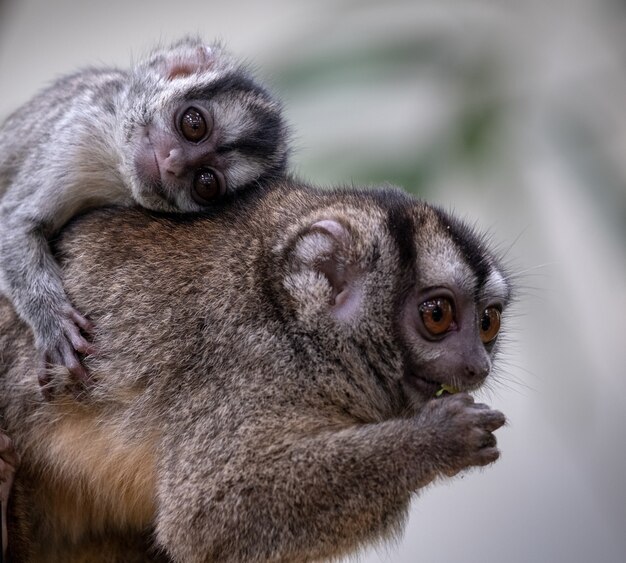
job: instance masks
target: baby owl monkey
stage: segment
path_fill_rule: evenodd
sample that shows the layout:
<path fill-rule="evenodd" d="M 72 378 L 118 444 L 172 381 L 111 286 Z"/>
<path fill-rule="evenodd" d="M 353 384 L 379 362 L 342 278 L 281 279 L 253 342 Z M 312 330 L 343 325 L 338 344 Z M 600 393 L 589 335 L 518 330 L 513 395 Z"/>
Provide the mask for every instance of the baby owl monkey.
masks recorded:
<path fill-rule="evenodd" d="M 88 377 L 80 356 L 96 352 L 88 338 L 93 324 L 71 304 L 63 288 L 59 268 L 50 251 L 49 241 L 69 219 L 86 209 L 108 205 L 141 206 L 156 212 L 203 212 L 217 200 L 282 175 L 287 159 L 287 134 L 279 103 L 253 79 L 250 73 L 219 46 L 187 38 L 165 49 L 157 50 L 129 70 L 89 69 L 61 78 L 11 115 L 0 130 L 0 289 L 31 328 L 46 363 L 65 366 L 76 381 Z M 50 376 L 42 369 L 39 382 L 46 385 Z"/>

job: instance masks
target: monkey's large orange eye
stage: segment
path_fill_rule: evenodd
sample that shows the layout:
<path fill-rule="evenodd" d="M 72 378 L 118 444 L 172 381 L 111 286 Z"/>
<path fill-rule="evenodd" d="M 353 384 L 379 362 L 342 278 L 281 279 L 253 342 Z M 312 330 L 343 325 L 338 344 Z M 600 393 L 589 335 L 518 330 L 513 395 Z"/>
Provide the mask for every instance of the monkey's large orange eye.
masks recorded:
<path fill-rule="evenodd" d="M 440 336 L 449 330 L 454 320 L 454 311 L 453 306 L 449 299 L 443 298 L 436 298 L 423 302 L 419 307 L 419 313 L 425 328 L 432 336 Z"/>
<path fill-rule="evenodd" d="M 224 194 L 225 189 L 223 177 L 216 171 L 210 168 L 201 168 L 195 173 L 191 193 L 193 200 L 200 205 L 205 205 L 209 204 L 219 197 Z"/>
<path fill-rule="evenodd" d="M 492 342 L 498 335 L 501 323 L 501 313 L 499 309 L 495 307 L 489 307 L 484 310 L 479 324 L 480 332 L 480 337 L 483 343 L 486 344 Z"/>
<path fill-rule="evenodd" d="M 207 135 L 208 127 L 206 120 L 197 108 L 189 107 L 182 115 L 180 119 L 180 129 L 183 135 L 188 141 L 196 143 L 202 140 Z"/>

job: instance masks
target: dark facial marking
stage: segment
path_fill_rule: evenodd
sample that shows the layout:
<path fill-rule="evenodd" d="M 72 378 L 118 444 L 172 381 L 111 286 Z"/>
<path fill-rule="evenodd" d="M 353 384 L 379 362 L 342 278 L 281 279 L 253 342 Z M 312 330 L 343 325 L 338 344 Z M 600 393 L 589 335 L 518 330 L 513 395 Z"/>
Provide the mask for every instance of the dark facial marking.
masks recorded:
<path fill-rule="evenodd" d="M 217 153 L 223 153 L 231 151 L 238 151 L 244 156 L 254 158 L 265 158 L 274 154 L 279 141 L 284 132 L 282 121 L 279 114 L 263 108 L 250 108 L 249 110 L 255 121 L 256 125 L 254 129 L 247 131 L 243 134 L 242 138 L 227 144 L 222 145 L 217 148 Z"/>
<path fill-rule="evenodd" d="M 415 202 L 402 192 L 395 190 L 378 190 L 370 193 L 372 198 L 376 200 L 382 208 L 387 209 L 387 227 L 398 251 L 400 274 L 395 290 L 393 323 L 392 327 L 395 342 L 399 343 L 403 360 L 403 380 L 410 381 L 418 371 L 410 352 L 410 347 L 401 328 L 402 314 L 407 305 L 408 299 L 417 282 L 417 251 L 415 245 L 415 234 L 420 225 L 416 225 L 411 211 Z"/>
<path fill-rule="evenodd" d="M 483 243 L 477 236 L 472 229 L 457 219 L 449 215 L 441 209 L 435 209 L 437 215 L 442 226 L 447 232 L 454 243 L 460 251 L 465 261 L 473 271 L 477 279 L 477 283 L 476 292 L 478 293 L 485 283 L 492 270 L 488 260 L 486 250 Z"/>
<path fill-rule="evenodd" d="M 210 84 L 190 89 L 185 96 L 187 100 L 200 99 L 209 100 L 219 95 L 230 94 L 237 91 L 242 92 L 249 92 L 262 99 L 269 100 L 271 99 L 267 91 L 252 80 L 244 75 L 235 72 L 230 74 L 225 75 L 214 82 Z"/>

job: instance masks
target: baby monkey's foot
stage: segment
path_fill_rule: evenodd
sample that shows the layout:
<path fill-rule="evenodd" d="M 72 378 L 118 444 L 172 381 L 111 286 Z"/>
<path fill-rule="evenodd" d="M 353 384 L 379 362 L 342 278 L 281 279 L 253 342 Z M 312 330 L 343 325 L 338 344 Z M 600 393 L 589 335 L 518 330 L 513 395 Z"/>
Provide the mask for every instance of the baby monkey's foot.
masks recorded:
<path fill-rule="evenodd" d="M 39 376 L 39 382 L 43 389 L 44 396 L 50 400 L 52 393 L 51 384 L 54 378 L 53 366 L 61 366 L 67 369 L 73 382 L 83 383 L 89 380 L 89 375 L 82 362 L 81 357 L 96 354 L 96 348 L 86 337 L 93 336 L 94 324 L 68 304 L 64 309 L 59 324 L 59 330 L 54 338 L 43 338 L 44 366 Z"/>

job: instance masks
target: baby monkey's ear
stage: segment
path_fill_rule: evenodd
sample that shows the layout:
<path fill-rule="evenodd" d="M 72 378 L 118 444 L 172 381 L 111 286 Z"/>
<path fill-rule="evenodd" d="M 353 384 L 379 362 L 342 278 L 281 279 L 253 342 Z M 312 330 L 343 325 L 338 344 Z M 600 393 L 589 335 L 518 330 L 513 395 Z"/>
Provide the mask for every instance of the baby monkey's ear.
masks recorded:
<path fill-rule="evenodd" d="M 354 243 L 353 237 L 348 228 L 336 219 L 323 219 L 317 221 L 308 227 L 301 235 L 295 246 L 295 258 L 305 270 L 316 275 L 315 278 L 325 280 L 326 304 L 334 316 L 341 320 L 346 321 L 354 317 L 360 308 L 362 295 L 362 278 L 359 266 L 355 262 L 352 254 Z"/>
<path fill-rule="evenodd" d="M 199 43 L 197 46 L 191 47 L 177 51 L 174 51 L 165 58 L 163 69 L 163 74 L 167 80 L 172 80 L 178 78 L 183 78 L 197 73 L 201 73 L 210 70 L 214 64 L 215 58 L 211 47 Z"/>

